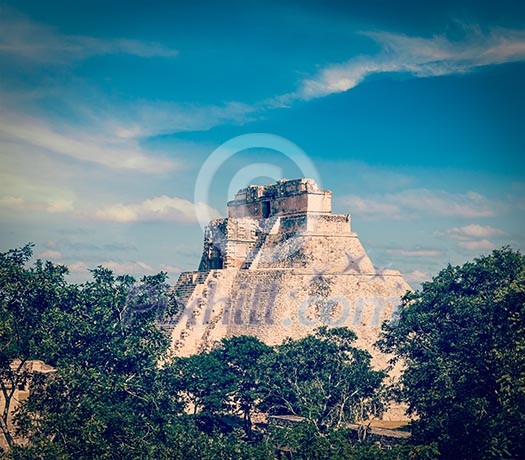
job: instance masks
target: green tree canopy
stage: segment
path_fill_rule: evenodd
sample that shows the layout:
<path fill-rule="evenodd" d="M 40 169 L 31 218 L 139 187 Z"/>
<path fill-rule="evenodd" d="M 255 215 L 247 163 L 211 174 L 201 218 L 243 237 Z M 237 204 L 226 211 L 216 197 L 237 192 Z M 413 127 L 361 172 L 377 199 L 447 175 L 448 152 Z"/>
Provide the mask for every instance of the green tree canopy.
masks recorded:
<path fill-rule="evenodd" d="M 320 327 L 313 335 L 297 340 L 288 340 L 276 347 L 276 352 L 262 361 L 267 377 L 267 394 L 265 398 L 265 407 L 272 414 L 292 414 L 304 417 L 321 432 L 331 428 L 344 426 L 348 422 L 366 419 L 382 410 L 381 386 L 385 375 L 380 371 L 372 370 L 370 363 L 370 353 L 352 346 L 357 336 L 347 328 L 334 328 Z"/>
<path fill-rule="evenodd" d="M 10 424 L 12 413 L 4 410 L 1 431 L 12 447 L 5 456 L 11 460 L 68 459 L 274 459 L 281 453 L 293 450 L 294 458 L 374 459 L 435 459 L 437 449 L 427 441 L 434 436 L 445 446 L 450 432 L 421 421 L 420 432 L 427 445 L 374 446 L 370 443 L 357 443 L 345 427 L 347 422 L 362 420 L 381 411 L 383 373 L 370 368 L 370 354 L 354 347 L 355 334 L 347 329 L 320 328 L 312 335 L 270 348 L 255 337 L 235 337 L 223 340 L 210 352 L 186 358 L 170 359 L 168 338 L 158 326 L 158 321 L 163 314 L 172 314 L 170 290 L 164 273 L 136 280 L 129 276 L 117 276 L 100 266 L 92 271 L 92 280 L 82 284 L 67 283 L 67 268 L 40 260 L 29 266 L 32 250 L 30 245 L 0 255 L 0 365 L 2 398 L 13 397 L 13 388 L 30 380 L 30 398 L 20 406 L 15 418 L 24 441 L 18 445 Z M 494 283 L 480 291 L 483 270 L 461 273 L 459 286 L 468 278 L 467 287 L 446 298 L 447 284 L 435 291 L 434 302 L 442 298 L 449 306 L 443 310 L 452 312 L 460 304 L 458 315 L 450 313 L 444 337 L 458 337 L 452 326 L 459 322 L 467 333 L 455 342 L 442 338 L 431 309 L 420 308 L 427 316 L 412 318 L 410 311 L 419 301 L 416 294 L 406 298 L 399 329 L 387 330 L 383 345 L 388 349 L 405 353 L 408 368 L 404 382 L 417 414 L 433 414 L 433 397 L 410 387 L 411 382 L 418 382 L 437 366 L 436 375 L 444 369 L 460 384 L 462 366 L 475 379 L 489 364 L 499 371 L 493 382 L 489 377 L 473 386 L 495 385 L 501 418 L 486 418 L 490 423 L 492 452 L 511 455 L 521 435 L 523 392 L 523 308 L 523 259 L 510 251 L 500 257 L 508 262 L 486 268 L 509 282 Z M 301 426 L 260 430 L 252 432 L 252 414 L 258 410 L 272 414 L 296 414 L 306 419 Z M 489 361 L 476 371 L 478 352 L 466 353 L 478 332 L 484 343 L 490 337 Z M 37 358 L 55 367 L 56 371 L 45 376 L 26 372 L 21 364 Z M 408 325 L 428 331 L 438 330 L 430 341 L 414 339 Z M 467 405 L 493 411 L 491 406 L 467 393 Z M 421 354 L 429 345 L 440 344 L 424 361 L 424 371 L 418 370 Z M 461 364 L 451 365 L 438 356 L 444 347 Z M 488 304 L 497 305 L 487 326 L 484 321 Z M 446 394 L 461 400 L 451 385 Z M 428 364 L 436 355 L 438 364 Z"/>
<path fill-rule="evenodd" d="M 45 359 L 41 351 L 49 341 L 47 320 L 48 312 L 61 304 L 63 298 L 67 296 L 68 286 L 64 278 L 67 268 L 38 260 L 30 269 L 25 266 L 32 256 L 32 245 L 29 244 L 19 249 L 14 249 L 0 255 L 0 387 L 2 404 L 0 418 L 0 435 L 8 446 L 12 446 L 14 442 L 12 423 L 15 390 L 27 383 L 30 377 L 25 364 L 30 360 Z"/>
<path fill-rule="evenodd" d="M 252 422 L 251 417 L 254 409 L 258 408 L 265 394 L 264 389 L 264 378 L 263 359 L 267 357 L 273 353 L 273 349 L 266 345 L 256 337 L 248 336 L 242 336 L 223 339 L 221 345 L 214 352 L 229 374 L 232 376 L 233 384 L 231 396 L 237 410 L 242 414 L 245 432 L 249 437 L 251 434 Z"/>
<path fill-rule="evenodd" d="M 507 247 L 460 266 L 449 266 L 440 272 L 431 282 L 423 283 L 421 290 L 406 294 L 397 324 L 386 324 L 380 344 L 383 350 L 404 361 L 405 369 L 401 379 L 401 395 L 409 404 L 409 411 L 419 417 L 414 426 L 417 439 L 423 442 L 438 440 L 444 459 L 520 458 L 525 449 L 525 257 Z"/>
<path fill-rule="evenodd" d="M 177 358 L 166 370 L 176 375 L 174 390 L 178 391 L 187 404 L 186 408 L 212 422 L 222 415 L 229 415 L 242 414 L 244 429 L 247 435 L 251 435 L 252 422 L 251 417 L 254 410 L 260 403 L 263 397 L 263 388 L 261 362 L 262 358 L 272 352 L 271 348 L 255 337 L 246 336 L 223 339 L 214 350 L 183 358 Z"/>
<path fill-rule="evenodd" d="M 3 396 L 10 396 L 13 380 L 30 377 L 12 366 L 13 361 L 42 360 L 56 368 L 56 372 L 44 380 L 33 376 L 30 399 L 20 406 L 17 417 L 19 432 L 30 444 L 16 448 L 10 429 L 2 421 L 2 430 L 12 448 L 13 456 L 23 458 L 152 458 L 161 438 L 168 417 L 178 414 L 177 402 L 162 390 L 163 384 L 158 368 L 159 360 L 165 359 L 170 341 L 155 324 L 162 301 L 168 292 L 164 274 L 144 278 L 138 283 L 130 276 L 115 277 L 111 271 L 100 267 L 92 271 L 93 280 L 81 285 L 70 284 L 64 279 L 68 268 L 38 261 L 32 266 L 26 266 L 32 255 L 31 246 L 0 255 L 0 345 L 1 385 Z"/>

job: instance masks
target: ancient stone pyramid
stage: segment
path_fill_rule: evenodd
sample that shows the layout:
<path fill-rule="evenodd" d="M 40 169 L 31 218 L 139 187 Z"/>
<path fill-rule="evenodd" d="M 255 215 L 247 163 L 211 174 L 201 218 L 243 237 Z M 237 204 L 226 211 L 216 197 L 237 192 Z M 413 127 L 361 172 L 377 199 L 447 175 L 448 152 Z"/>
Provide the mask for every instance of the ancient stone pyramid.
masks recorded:
<path fill-rule="evenodd" d="M 239 191 L 234 200 L 228 203 L 228 217 L 212 220 L 206 228 L 203 254 L 198 271 L 182 273 L 175 287 L 175 291 L 183 307 L 172 331 L 174 349 L 178 355 L 185 356 L 208 349 L 221 338 L 244 334 L 255 335 L 268 344 L 280 344 L 286 337 L 297 338 L 305 336 L 321 325 L 349 327 L 358 334 L 358 346 L 368 349 L 372 354 L 376 365 L 384 365 L 387 359 L 371 347 L 377 336 L 382 322 L 391 318 L 402 296 L 409 287 L 398 271 L 375 269 L 358 238 L 350 229 L 350 215 L 332 214 L 332 191 L 321 190 L 312 179 L 282 180 L 270 185 L 248 187 Z"/>

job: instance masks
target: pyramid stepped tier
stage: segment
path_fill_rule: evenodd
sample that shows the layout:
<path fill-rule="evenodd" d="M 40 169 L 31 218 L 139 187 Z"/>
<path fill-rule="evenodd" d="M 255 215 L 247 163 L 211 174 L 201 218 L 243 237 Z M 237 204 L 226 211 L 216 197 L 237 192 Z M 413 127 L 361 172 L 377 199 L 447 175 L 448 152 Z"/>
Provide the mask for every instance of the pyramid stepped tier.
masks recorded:
<path fill-rule="evenodd" d="M 185 307 L 172 331 L 174 348 L 177 354 L 185 356 L 209 349 L 222 338 L 246 334 L 255 335 L 268 344 L 278 344 L 288 337 L 297 338 L 304 337 L 323 324 L 332 327 L 347 326 L 358 335 L 357 345 L 367 349 L 372 355 L 374 364 L 379 367 L 387 366 L 387 358 L 373 347 L 383 321 L 391 319 L 404 293 L 410 288 L 398 271 L 374 268 L 356 233 L 351 232 L 350 216 L 331 213 L 332 192 L 320 189 L 312 179 L 282 180 L 268 186 L 251 186 L 239 191 L 234 200 L 228 203 L 228 217 L 211 221 L 206 229 L 203 252 L 198 272 L 182 273 L 175 288 L 181 304 Z"/>

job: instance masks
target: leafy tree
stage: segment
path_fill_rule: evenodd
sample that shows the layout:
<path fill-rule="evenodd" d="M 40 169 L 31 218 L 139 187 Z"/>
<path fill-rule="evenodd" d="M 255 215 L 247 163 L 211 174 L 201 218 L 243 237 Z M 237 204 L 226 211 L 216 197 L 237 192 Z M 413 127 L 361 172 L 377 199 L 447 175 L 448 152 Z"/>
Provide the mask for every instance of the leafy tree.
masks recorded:
<path fill-rule="evenodd" d="M 260 362 L 261 358 L 271 352 L 271 348 L 266 345 L 256 338 L 249 336 L 243 336 L 224 339 L 213 351 L 176 359 L 170 367 L 170 371 L 178 376 L 178 385 L 173 389 L 181 393 L 187 404 L 187 409 L 212 423 L 220 416 L 227 414 L 234 415 L 240 413 L 243 418 L 243 424 L 246 435 L 250 437 L 252 425 L 251 416 L 254 409 L 262 397 L 262 389 Z"/>
<path fill-rule="evenodd" d="M 391 446 L 387 449 L 367 443 L 356 443 L 344 427 L 347 422 L 364 419 L 381 410 L 383 373 L 371 369 L 369 353 L 352 347 L 356 336 L 347 329 L 318 329 L 314 335 L 295 341 L 289 340 L 277 347 L 268 347 L 254 337 L 237 337 L 225 339 L 210 353 L 170 360 L 168 338 L 157 325 L 162 316 L 176 313 L 164 273 L 137 280 L 130 276 L 116 276 L 109 270 L 99 267 L 92 271 L 92 281 L 78 285 L 66 282 L 67 267 L 39 261 L 30 266 L 32 249 L 30 245 L 0 255 L 0 380 L 2 397 L 10 403 L 13 388 L 31 378 L 31 397 L 16 410 L 15 425 L 25 442 L 18 446 L 12 430 L 12 411 L 4 411 L 0 426 L 3 436 L 11 446 L 7 455 L 10 460 L 57 459 L 239 459 L 276 459 L 277 447 L 291 446 L 295 458 L 430 460 L 436 457 L 434 446 Z M 501 371 L 496 380 L 508 427 L 506 446 L 520 437 L 519 423 L 524 412 L 518 409 L 523 400 L 522 352 L 524 348 L 523 310 L 515 307 L 523 304 L 523 263 L 520 274 L 512 283 L 486 289 L 501 307 L 494 315 L 493 323 L 500 325 L 501 332 L 490 349 L 492 362 Z M 259 410 L 267 410 L 272 414 L 291 413 L 305 417 L 305 423 L 290 429 L 269 430 L 263 438 L 251 437 L 252 413 Z M 55 367 L 57 371 L 47 376 L 30 375 L 20 364 L 32 359 L 40 359 Z M 218 422 L 224 416 L 242 416 L 245 428 L 226 429 Z M 509 267 L 500 267 L 507 274 Z"/>
<path fill-rule="evenodd" d="M 370 415 L 379 413 L 382 409 L 381 390 L 384 373 L 371 369 L 369 353 L 351 346 L 357 336 L 347 328 L 329 329 L 321 326 L 313 335 L 297 340 L 288 340 L 276 347 L 276 352 L 263 360 L 268 384 L 265 405 L 271 414 L 292 414 L 304 417 L 321 433 L 332 427 L 342 427 L 348 422 L 367 419 Z"/>
<path fill-rule="evenodd" d="M 272 430 L 271 442 L 278 451 L 290 453 L 288 458 L 304 460 L 406 460 L 435 460 L 439 459 L 439 453 L 435 445 L 414 445 L 404 442 L 396 442 L 383 447 L 377 440 L 373 442 L 360 442 L 356 440 L 355 433 L 348 429 L 342 428 L 328 430 L 324 433 L 319 433 L 314 425 L 306 421 L 296 426 L 289 428 L 276 428 Z"/>
<path fill-rule="evenodd" d="M 215 431 L 210 435 L 204 432 L 200 428 L 199 420 L 189 416 L 178 418 L 177 423 L 172 425 L 169 430 L 169 441 L 163 446 L 162 455 L 154 458 L 159 458 L 173 460 L 240 460 L 274 460 L 275 456 L 271 445 L 261 443 L 257 444 L 245 441 L 235 433 L 226 433 L 219 431 Z"/>
<path fill-rule="evenodd" d="M 405 296 L 397 325 L 385 325 L 380 343 L 383 351 L 394 353 L 396 360 L 403 360 L 406 368 L 401 379 L 401 395 L 409 404 L 409 412 L 420 417 L 414 424 L 416 439 L 422 442 L 438 441 L 444 459 L 460 459 L 519 458 L 525 451 L 525 273 L 525 257 L 507 247 L 460 266 L 449 266 L 443 270 L 430 282 L 424 283 L 420 291 L 409 293 Z"/>
<path fill-rule="evenodd" d="M 223 339 L 221 345 L 213 352 L 231 376 L 233 381 L 230 394 L 235 406 L 242 414 L 245 432 L 249 438 L 251 436 L 252 424 L 251 416 L 254 410 L 260 403 L 264 395 L 262 378 L 264 378 L 261 360 L 265 357 L 272 353 L 273 349 L 266 345 L 257 338 L 250 336 L 241 336 L 227 339 Z"/>
<path fill-rule="evenodd" d="M 32 268 L 24 267 L 32 256 L 32 245 L 29 244 L 19 249 L 14 249 L 0 255 L 0 411 L 0 440 L 11 448 L 16 442 L 12 418 L 16 403 L 14 399 L 16 389 L 25 386 L 31 378 L 27 366 L 28 360 L 43 359 L 41 351 L 47 335 L 45 318 L 49 309 L 55 308 L 67 290 L 67 284 L 64 278 L 67 268 L 38 260 Z"/>
<path fill-rule="evenodd" d="M 174 390 L 181 392 L 186 405 L 187 411 L 212 419 L 229 411 L 232 404 L 229 395 L 233 387 L 233 377 L 221 361 L 212 353 L 207 352 L 182 358 L 175 359 L 173 363 L 167 370 L 176 373 L 176 383 Z"/>
<path fill-rule="evenodd" d="M 17 416 L 19 432 L 30 443 L 21 447 L 12 446 L 11 453 L 14 458 L 157 458 L 157 451 L 166 443 L 166 429 L 173 423 L 182 406 L 166 390 L 166 385 L 158 366 L 159 362 L 167 358 L 169 339 L 156 326 L 158 304 L 167 291 L 164 274 L 143 278 L 139 284 L 130 276 L 115 277 L 110 270 L 99 267 L 93 271 L 93 280 L 82 285 L 70 285 L 63 279 L 68 269 L 48 263 L 37 262 L 34 267 L 24 268 L 30 256 L 30 247 L 2 255 L 2 330 L 2 366 L 5 377 L 11 359 L 41 359 L 57 368 L 57 373 L 44 381 L 33 379 L 30 399 L 22 405 Z"/>

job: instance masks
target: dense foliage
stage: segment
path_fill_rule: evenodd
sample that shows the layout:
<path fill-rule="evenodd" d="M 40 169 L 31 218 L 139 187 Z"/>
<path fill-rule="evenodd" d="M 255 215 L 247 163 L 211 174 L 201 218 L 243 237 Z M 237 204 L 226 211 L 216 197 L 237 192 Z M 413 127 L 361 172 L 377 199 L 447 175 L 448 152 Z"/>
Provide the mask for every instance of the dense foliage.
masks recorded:
<path fill-rule="evenodd" d="M 406 368 L 401 381 L 401 397 L 409 403 L 410 411 L 420 417 L 414 425 L 414 433 L 421 442 L 438 441 L 443 458 L 450 459 L 522 458 L 525 446 L 525 256 L 508 248 L 504 248 L 459 267 L 448 266 L 430 282 L 424 283 L 420 291 L 409 293 L 405 296 L 398 324 L 385 326 L 382 348 L 404 360 Z"/>
<path fill-rule="evenodd" d="M 359 420 L 367 420 L 370 416 L 379 415 L 383 409 L 381 394 L 382 382 L 385 376 L 383 372 L 372 370 L 370 363 L 370 356 L 368 352 L 351 346 L 356 337 L 353 332 L 345 328 L 328 329 L 322 326 L 314 334 L 298 340 L 287 340 L 281 345 L 276 347 L 275 353 L 265 357 L 264 364 L 267 391 L 263 406 L 271 414 L 291 414 L 304 417 L 321 433 L 334 428 L 343 428 L 347 423 Z"/>
<path fill-rule="evenodd" d="M 299 340 L 287 340 L 281 345 L 271 348 L 262 343 L 258 338 L 245 336 L 226 339 L 215 349 L 210 352 L 174 360 L 169 370 L 174 375 L 178 375 L 179 387 L 187 403 L 187 408 L 211 424 L 223 415 L 239 413 L 243 418 L 246 435 L 250 438 L 252 425 L 251 416 L 255 409 L 270 415 L 293 415 L 302 417 L 320 434 L 335 428 L 343 428 L 347 423 L 367 419 L 372 415 L 378 415 L 382 409 L 381 391 L 384 374 L 371 368 L 369 354 L 352 346 L 356 334 L 345 328 L 329 329 L 322 327 L 312 335 Z"/>
<path fill-rule="evenodd" d="M 57 372 L 46 377 L 42 376 L 31 382 L 31 398 L 21 408 L 18 419 L 18 433 L 32 442 L 22 450 L 31 458 L 67 458 L 72 455 L 88 458 L 138 458 L 154 450 L 162 425 L 151 421 L 173 412 L 170 399 L 162 394 L 157 367 L 158 360 L 165 356 L 168 345 L 167 337 L 154 325 L 155 308 L 146 308 L 140 303 L 146 292 L 152 302 L 168 289 L 163 274 L 145 278 L 139 283 L 129 276 L 114 277 L 111 271 L 101 268 L 93 269 L 93 281 L 79 286 L 65 282 L 66 268 L 38 261 L 30 269 L 23 266 L 32 254 L 29 246 L 2 255 L 0 261 L 2 274 L 0 287 L 2 391 L 9 396 L 22 378 L 29 379 L 27 372 L 17 373 L 27 360 L 39 359 L 56 368 Z M 12 430 L 7 430 L 7 412 L 3 426 L 8 444 L 14 445 Z M 22 360 L 15 370 L 9 364 L 16 359 Z"/>
<path fill-rule="evenodd" d="M 92 271 L 92 281 L 79 285 L 67 283 L 67 267 L 37 261 L 31 266 L 32 249 L 30 245 L 0 255 L 0 364 L 2 397 L 4 402 L 1 423 L 3 440 L 9 447 L 3 456 L 13 459 L 273 459 L 292 451 L 297 458 L 367 458 L 370 449 L 375 449 L 373 458 L 433 458 L 434 450 L 392 445 L 386 450 L 360 443 L 342 428 L 343 424 L 378 407 L 383 374 L 372 370 L 368 354 L 353 347 L 354 334 L 345 329 L 319 330 L 316 335 L 297 341 L 289 341 L 278 347 L 269 347 L 254 337 L 237 337 L 223 340 L 213 351 L 190 357 L 170 359 L 169 340 L 157 326 L 157 320 L 173 309 L 164 273 L 144 278 L 138 282 L 130 276 L 116 276 L 102 266 Z M 289 428 L 255 428 L 251 416 L 263 410 L 272 413 L 293 413 L 306 418 L 302 424 Z M 57 370 L 47 374 L 31 373 L 23 366 L 31 360 L 41 360 Z M 14 399 L 15 389 L 30 383 L 30 399 L 19 404 Z"/>
<path fill-rule="evenodd" d="M 10 447 L 3 455 L 10 459 L 279 459 L 391 459 L 518 458 L 523 445 L 525 378 L 524 257 L 506 248 L 461 267 L 448 267 L 420 291 L 406 294 L 397 325 L 386 325 L 381 346 L 406 363 L 399 393 L 418 417 L 412 442 L 387 442 L 369 437 L 363 442 L 347 425 L 381 412 L 385 399 L 382 372 L 370 368 L 370 354 L 353 346 L 355 335 L 346 328 L 320 328 L 311 336 L 270 347 L 253 337 L 224 338 L 213 350 L 186 358 L 169 357 L 169 339 L 157 326 L 158 319 L 172 310 L 172 301 L 164 273 L 137 280 L 129 276 L 117 276 L 100 266 L 92 272 L 92 280 L 79 285 L 66 282 L 67 268 L 38 260 L 30 267 L 31 245 L 0 254 L 0 388 L 5 407 L 0 407 L 0 436 Z M 299 415 L 303 422 L 284 426 L 260 424 L 260 415 Z M 37 358 L 57 369 L 47 375 L 26 372 L 24 363 Z M 30 383 L 30 398 L 18 406 L 13 417 L 14 389 Z"/>

